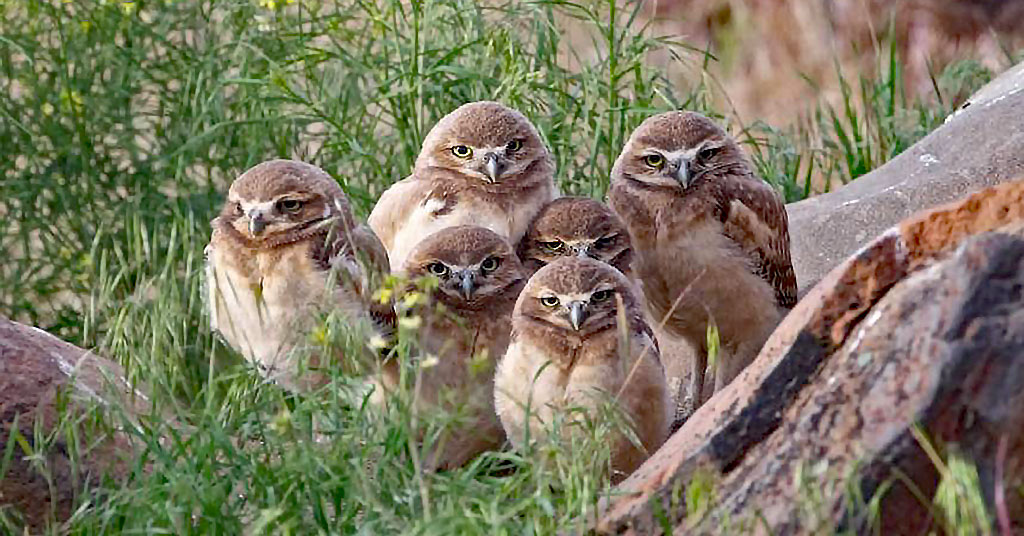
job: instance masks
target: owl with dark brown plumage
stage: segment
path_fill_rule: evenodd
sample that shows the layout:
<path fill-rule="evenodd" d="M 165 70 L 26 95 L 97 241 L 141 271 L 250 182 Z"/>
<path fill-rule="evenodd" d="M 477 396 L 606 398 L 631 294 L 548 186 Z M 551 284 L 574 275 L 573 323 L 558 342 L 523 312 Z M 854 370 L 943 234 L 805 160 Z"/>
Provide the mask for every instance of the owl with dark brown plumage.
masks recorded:
<path fill-rule="evenodd" d="M 689 341 L 700 351 L 690 382 L 698 404 L 710 396 L 704 388 L 709 324 L 716 325 L 720 343 L 713 385 L 716 392 L 730 382 L 751 362 L 782 317 L 796 303 L 797 285 L 790 258 L 787 214 L 780 195 L 755 174 L 739 145 L 709 118 L 693 112 L 668 112 L 647 119 L 634 131 L 614 165 L 609 200 L 611 208 L 626 222 L 635 251 L 634 272 L 641 283 L 648 307 L 655 320 L 666 319 L 666 330 Z"/>

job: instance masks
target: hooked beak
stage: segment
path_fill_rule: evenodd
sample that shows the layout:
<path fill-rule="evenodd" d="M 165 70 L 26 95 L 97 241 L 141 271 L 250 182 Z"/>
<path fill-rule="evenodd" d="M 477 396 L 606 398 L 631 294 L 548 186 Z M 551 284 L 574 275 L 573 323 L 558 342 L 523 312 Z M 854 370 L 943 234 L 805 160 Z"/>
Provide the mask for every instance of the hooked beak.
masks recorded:
<path fill-rule="evenodd" d="M 583 322 L 586 318 L 586 303 L 581 301 L 573 301 L 568 304 L 569 310 L 569 320 L 574 330 L 579 331 L 580 328 Z"/>
<path fill-rule="evenodd" d="M 579 245 L 574 248 L 576 257 L 581 258 L 589 258 L 589 246 L 585 245 Z"/>
<path fill-rule="evenodd" d="M 468 270 L 461 272 L 461 291 L 464 299 L 469 300 L 471 299 L 475 288 L 473 273 Z"/>
<path fill-rule="evenodd" d="M 249 219 L 249 223 L 248 227 L 250 234 L 254 237 L 259 236 L 265 228 L 267 224 L 261 211 L 255 210 L 250 211 L 248 215 Z"/>
<path fill-rule="evenodd" d="M 496 183 L 502 171 L 501 166 L 498 160 L 498 154 L 491 152 L 484 155 L 485 165 L 485 174 L 491 183 Z"/>
<path fill-rule="evenodd" d="M 675 179 L 684 189 L 688 187 L 691 177 L 689 167 L 689 161 L 683 157 L 678 163 L 674 176 Z"/>

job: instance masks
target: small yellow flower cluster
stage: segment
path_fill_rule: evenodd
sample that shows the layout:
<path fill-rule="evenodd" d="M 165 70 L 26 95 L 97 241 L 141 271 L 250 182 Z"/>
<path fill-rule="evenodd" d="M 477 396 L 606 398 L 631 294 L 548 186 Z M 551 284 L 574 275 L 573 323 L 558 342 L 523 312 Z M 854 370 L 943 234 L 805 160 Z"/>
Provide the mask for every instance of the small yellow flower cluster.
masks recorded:
<path fill-rule="evenodd" d="M 279 0 L 259 0 L 259 4 L 260 6 L 270 10 L 275 10 L 282 6 L 294 4 L 296 0 L 284 0 L 283 2 Z"/>

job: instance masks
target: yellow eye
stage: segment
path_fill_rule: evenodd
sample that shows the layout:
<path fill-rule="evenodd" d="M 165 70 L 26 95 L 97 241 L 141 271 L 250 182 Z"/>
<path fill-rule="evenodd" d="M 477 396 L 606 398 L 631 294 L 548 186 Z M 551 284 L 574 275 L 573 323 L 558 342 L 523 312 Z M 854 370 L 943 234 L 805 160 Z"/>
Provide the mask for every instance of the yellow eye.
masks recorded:
<path fill-rule="evenodd" d="M 643 157 L 643 162 L 648 166 L 652 168 L 659 169 L 663 167 L 665 163 L 665 160 L 663 156 L 659 154 L 650 154 Z"/>
<path fill-rule="evenodd" d="M 595 240 L 594 246 L 599 249 L 604 248 L 610 245 L 615 239 L 616 235 L 609 235 L 599 238 L 596 242 Z"/>
<path fill-rule="evenodd" d="M 564 242 L 557 240 L 553 241 L 545 242 L 540 242 L 541 247 L 551 253 L 558 253 L 564 250 L 565 246 Z"/>
<path fill-rule="evenodd" d="M 545 296 L 540 298 L 541 303 L 545 306 L 550 308 L 558 306 L 560 302 L 558 298 L 554 296 Z"/>
<path fill-rule="evenodd" d="M 427 270 L 432 274 L 436 276 L 445 276 L 448 272 L 448 267 L 440 262 L 434 262 L 427 266 Z"/>
<path fill-rule="evenodd" d="M 481 262 L 481 270 L 485 273 L 492 272 L 498 268 L 500 263 L 499 259 L 495 257 L 490 257 Z"/>
<path fill-rule="evenodd" d="M 522 148 L 522 140 L 513 140 L 507 144 L 507 152 L 513 152 L 517 151 Z"/>
<path fill-rule="evenodd" d="M 612 290 L 605 289 L 595 292 L 591 297 L 591 301 L 595 303 L 602 302 L 610 298 L 613 293 Z"/>
<path fill-rule="evenodd" d="M 453 155 L 459 158 L 466 159 L 470 158 L 472 155 L 472 150 L 470 147 L 463 145 L 457 145 L 450 148 Z"/>

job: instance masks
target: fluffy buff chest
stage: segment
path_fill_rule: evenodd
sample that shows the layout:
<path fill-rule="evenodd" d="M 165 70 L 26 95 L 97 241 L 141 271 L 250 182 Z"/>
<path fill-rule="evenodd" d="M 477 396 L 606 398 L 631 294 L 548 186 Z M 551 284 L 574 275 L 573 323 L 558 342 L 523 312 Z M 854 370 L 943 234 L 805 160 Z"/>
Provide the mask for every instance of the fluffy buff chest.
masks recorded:
<path fill-rule="evenodd" d="M 553 193 L 543 188 L 535 188 L 513 193 L 518 198 L 511 202 L 506 199 L 483 192 L 478 192 L 467 188 L 460 191 L 438 191 L 417 203 L 407 220 L 395 234 L 392 247 L 388 250 L 392 266 L 402 266 L 409 253 L 425 238 L 442 229 L 465 225 L 472 225 L 485 228 L 507 239 L 513 244 L 517 243 L 525 233 L 529 224 L 544 203 Z"/>
<path fill-rule="evenodd" d="M 317 313 L 330 307 L 346 309 L 346 303 L 352 315 L 358 314 L 357 301 L 354 296 L 347 296 L 327 271 L 319 270 L 311 257 L 309 244 L 305 242 L 264 251 L 233 247 L 222 240 L 211 244 L 207 265 L 207 280 L 212 327 L 248 359 L 269 368 L 283 368 L 282 360 L 297 346 L 308 340 Z"/>
<path fill-rule="evenodd" d="M 667 324 L 668 329 L 696 340 L 704 339 L 707 323 L 712 319 L 718 327 L 722 338 L 727 341 L 763 323 L 766 311 L 775 311 L 777 307 L 773 291 L 769 284 L 756 273 L 752 259 L 725 234 L 722 223 L 703 214 L 693 214 L 688 219 L 675 215 L 658 214 L 655 229 L 637 248 L 637 271 L 650 312 L 657 324 L 670 313 L 673 320 Z"/>
<path fill-rule="evenodd" d="M 510 411 L 514 407 L 524 407 L 529 402 L 540 421 L 549 421 L 551 413 L 600 392 L 615 394 L 621 386 L 630 364 L 629 359 L 619 359 L 615 330 L 610 330 L 588 340 L 569 345 L 553 344 L 549 341 L 521 335 L 514 338 L 499 366 L 495 379 L 496 401 Z M 638 349 L 650 343 L 636 336 L 631 339 L 631 347 Z"/>

